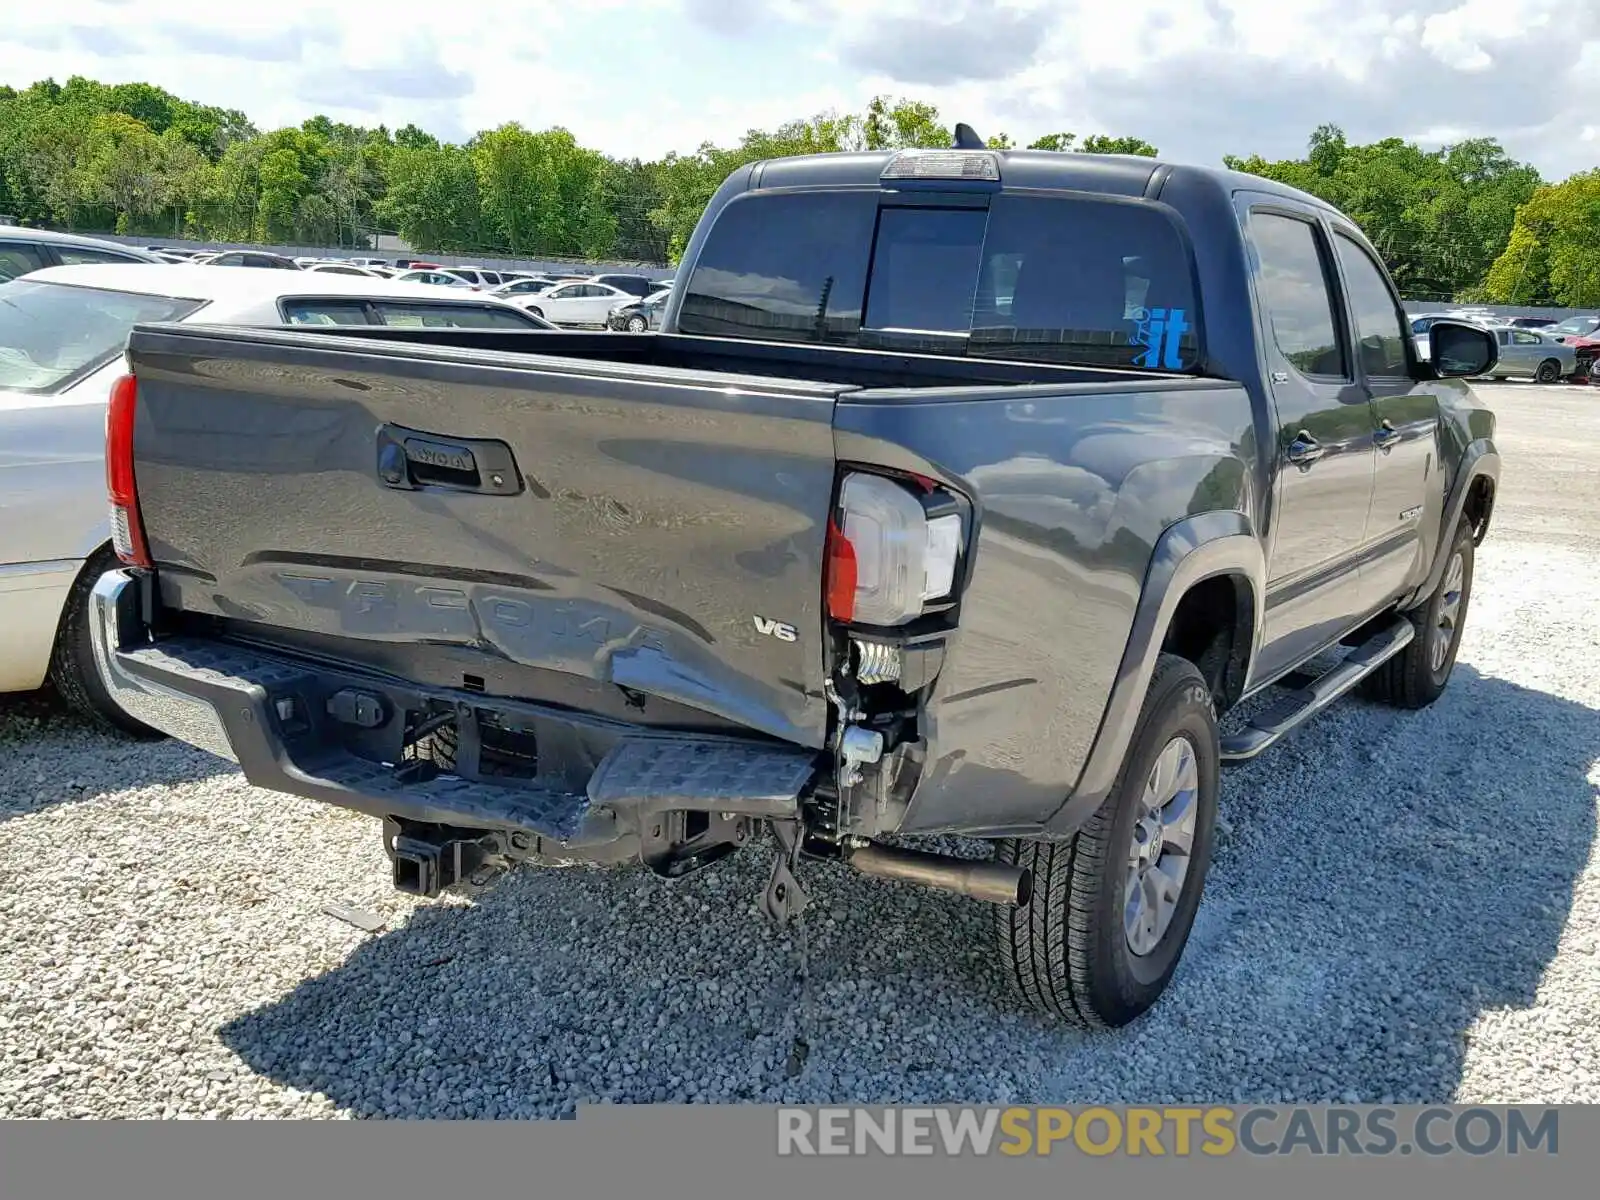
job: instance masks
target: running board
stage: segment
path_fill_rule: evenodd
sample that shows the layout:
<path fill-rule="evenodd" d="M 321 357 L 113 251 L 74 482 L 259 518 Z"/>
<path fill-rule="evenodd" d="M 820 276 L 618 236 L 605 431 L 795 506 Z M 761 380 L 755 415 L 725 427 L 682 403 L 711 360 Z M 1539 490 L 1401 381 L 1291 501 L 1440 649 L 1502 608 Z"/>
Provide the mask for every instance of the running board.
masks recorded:
<path fill-rule="evenodd" d="M 1401 618 L 1354 649 L 1335 666 L 1305 686 L 1292 691 L 1254 716 L 1244 728 L 1221 739 L 1221 758 L 1224 765 L 1252 760 L 1294 729 L 1336 701 L 1390 659 L 1406 648 L 1415 636 L 1414 626 L 1407 619 Z"/>

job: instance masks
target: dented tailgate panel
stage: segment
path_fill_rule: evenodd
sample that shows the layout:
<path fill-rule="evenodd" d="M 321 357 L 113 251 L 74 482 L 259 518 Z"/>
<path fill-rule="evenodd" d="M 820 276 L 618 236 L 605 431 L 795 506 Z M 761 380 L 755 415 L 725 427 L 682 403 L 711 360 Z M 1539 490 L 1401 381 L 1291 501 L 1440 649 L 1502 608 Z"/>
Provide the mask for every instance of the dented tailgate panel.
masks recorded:
<path fill-rule="evenodd" d="M 554 670 L 667 699 L 803 745 L 820 746 L 825 730 L 819 581 L 833 470 L 833 386 L 417 347 L 362 346 L 274 331 L 213 331 L 136 330 L 129 350 L 140 382 L 135 454 L 141 507 L 166 606 L 246 622 L 270 641 L 271 630 L 472 650 L 481 660 Z M 793 642 L 771 635 L 775 623 L 795 629 Z"/>

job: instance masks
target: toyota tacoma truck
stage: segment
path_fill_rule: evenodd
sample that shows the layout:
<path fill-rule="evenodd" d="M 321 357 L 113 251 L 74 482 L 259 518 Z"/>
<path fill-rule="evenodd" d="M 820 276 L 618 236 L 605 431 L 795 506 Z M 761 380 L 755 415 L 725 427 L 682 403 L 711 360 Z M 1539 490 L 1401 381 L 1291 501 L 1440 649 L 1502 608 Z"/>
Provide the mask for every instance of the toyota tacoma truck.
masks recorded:
<path fill-rule="evenodd" d="M 247 329 L 147 323 L 134 329 L 107 416 L 107 474 L 119 566 L 94 588 L 96 655 L 107 688 L 134 718 L 236 762 L 252 784 L 380 817 L 397 887 L 426 896 L 518 864 L 643 864 L 678 877 L 759 842 L 773 854 L 765 911 L 789 920 L 805 905 L 803 859 L 831 858 L 865 873 L 955 891 L 996 906 L 998 964 L 1032 1005 L 1086 1025 L 1121 1026 L 1152 1006 L 1172 976 L 1197 911 L 1214 837 L 1221 766 L 1253 757 L 1352 688 L 1404 709 L 1429 705 L 1449 682 L 1499 475 L 1493 417 L 1463 382 L 1494 367 L 1494 338 L 1472 325 L 1438 321 L 1419 355 L 1389 276 L 1357 225 L 1314 197 L 1247 175 L 1128 157 L 989 149 L 963 127 L 954 148 L 782 158 L 738 167 L 713 198 L 687 248 L 659 330 L 641 335 L 389 328 Z M 915 835 L 956 835 L 992 845 L 988 859 L 935 854 Z"/>

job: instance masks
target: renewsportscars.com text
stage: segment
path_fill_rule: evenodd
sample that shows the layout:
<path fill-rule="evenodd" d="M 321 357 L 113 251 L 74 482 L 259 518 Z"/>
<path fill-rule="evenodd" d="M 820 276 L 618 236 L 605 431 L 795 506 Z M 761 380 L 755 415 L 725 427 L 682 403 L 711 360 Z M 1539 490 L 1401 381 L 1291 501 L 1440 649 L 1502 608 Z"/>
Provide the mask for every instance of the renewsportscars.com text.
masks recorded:
<path fill-rule="evenodd" d="M 1403 1110 L 1381 1107 L 1093 1107 L 783 1108 L 778 1111 L 778 1154 L 788 1156 L 890 1155 L 1003 1156 L 1069 1154 L 1142 1157 L 1224 1157 L 1241 1153 L 1256 1156 L 1553 1155 L 1559 1153 L 1559 1113 L 1551 1108 L 1435 1107 Z"/>

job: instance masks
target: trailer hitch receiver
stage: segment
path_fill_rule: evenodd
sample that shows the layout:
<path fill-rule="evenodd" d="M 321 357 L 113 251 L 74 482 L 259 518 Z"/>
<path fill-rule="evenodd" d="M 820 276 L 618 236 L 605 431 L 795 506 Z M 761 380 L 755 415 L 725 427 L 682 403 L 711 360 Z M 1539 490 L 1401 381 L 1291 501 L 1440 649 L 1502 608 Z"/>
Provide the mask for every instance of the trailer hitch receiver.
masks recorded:
<path fill-rule="evenodd" d="M 401 892 L 422 897 L 435 897 L 445 889 L 469 879 L 488 863 L 491 851 L 486 839 L 463 838 L 458 836 L 410 833 L 395 836 L 392 847 L 393 879 L 395 888 Z"/>

